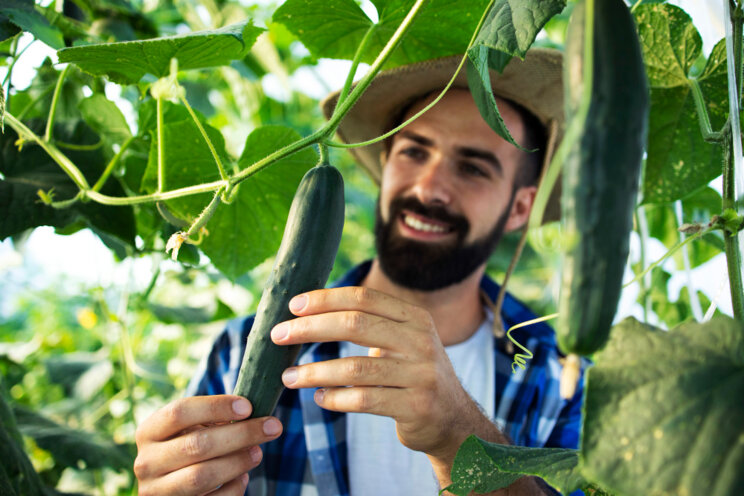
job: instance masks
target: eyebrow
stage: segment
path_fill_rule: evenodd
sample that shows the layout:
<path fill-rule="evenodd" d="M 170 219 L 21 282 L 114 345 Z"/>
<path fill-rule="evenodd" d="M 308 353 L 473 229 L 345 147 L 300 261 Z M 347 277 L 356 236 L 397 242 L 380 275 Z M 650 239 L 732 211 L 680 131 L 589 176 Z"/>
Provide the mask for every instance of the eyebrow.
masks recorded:
<path fill-rule="evenodd" d="M 478 148 L 470 147 L 456 147 L 456 153 L 461 156 L 467 158 L 474 158 L 482 160 L 490 165 L 499 176 L 503 177 L 504 173 L 503 168 L 500 161 L 495 154 L 490 151 Z M 433 140 L 408 130 L 403 130 L 398 133 L 405 138 L 427 147 L 432 147 L 434 144 Z"/>

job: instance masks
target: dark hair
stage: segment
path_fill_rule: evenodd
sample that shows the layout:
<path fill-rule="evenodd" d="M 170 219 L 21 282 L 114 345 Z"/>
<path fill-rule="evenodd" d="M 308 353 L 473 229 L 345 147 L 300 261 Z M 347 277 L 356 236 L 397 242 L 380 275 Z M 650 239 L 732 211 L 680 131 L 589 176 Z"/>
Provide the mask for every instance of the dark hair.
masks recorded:
<path fill-rule="evenodd" d="M 547 132 L 545 127 L 534 114 L 512 100 L 500 97 L 513 107 L 521 119 L 525 130 L 524 143 L 519 144 L 528 151 L 522 151 L 523 159 L 514 181 L 514 188 L 537 185 L 545 156 L 545 150 L 547 146 Z M 397 113 L 393 114 L 385 131 L 391 130 L 403 123 L 406 115 L 415 104 L 433 94 L 438 94 L 440 91 L 434 91 L 425 95 L 416 97 L 406 102 Z M 392 145 L 393 135 L 384 140 L 385 156 L 389 155 Z"/>

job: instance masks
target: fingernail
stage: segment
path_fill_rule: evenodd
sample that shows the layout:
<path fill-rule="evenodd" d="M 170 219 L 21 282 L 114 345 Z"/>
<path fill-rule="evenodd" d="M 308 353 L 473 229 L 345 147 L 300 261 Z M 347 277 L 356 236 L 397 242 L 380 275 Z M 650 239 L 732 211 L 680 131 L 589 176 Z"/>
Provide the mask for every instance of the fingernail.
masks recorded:
<path fill-rule="evenodd" d="M 291 299 L 289 303 L 289 307 L 292 312 L 296 312 L 302 310 L 306 306 L 308 298 L 305 294 L 300 294 Z"/>
<path fill-rule="evenodd" d="M 232 405 L 233 411 L 237 414 L 243 416 L 247 416 L 252 412 L 252 407 L 249 401 L 245 399 L 240 399 L 233 402 Z"/>
<path fill-rule="evenodd" d="M 321 388 L 315 391 L 314 398 L 316 402 L 317 403 L 321 403 L 323 400 L 325 393 L 325 389 Z"/>
<path fill-rule="evenodd" d="M 271 336 L 274 341 L 279 341 L 285 338 L 288 334 L 288 323 L 283 322 L 283 323 L 278 324 L 273 328 L 271 332 Z"/>
<path fill-rule="evenodd" d="M 271 418 L 265 421 L 263 425 L 263 432 L 268 436 L 273 436 L 279 433 L 281 429 L 281 426 L 278 420 Z"/>
<path fill-rule="evenodd" d="M 246 487 L 249 481 L 249 477 L 248 473 L 244 473 L 241 477 L 240 479 L 243 486 L 244 487 Z"/>
<path fill-rule="evenodd" d="M 290 386 L 296 382 L 298 375 L 297 369 L 294 367 L 285 370 L 282 375 L 282 380 L 285 386 Z"/>

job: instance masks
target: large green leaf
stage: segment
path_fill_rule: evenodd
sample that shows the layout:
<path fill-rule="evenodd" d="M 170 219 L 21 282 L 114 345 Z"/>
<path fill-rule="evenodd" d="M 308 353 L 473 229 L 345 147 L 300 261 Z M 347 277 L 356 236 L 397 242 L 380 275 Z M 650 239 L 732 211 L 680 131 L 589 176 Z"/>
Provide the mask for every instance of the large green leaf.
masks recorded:
<path fill-rule="evenodd" d="M 689 16 L 678 7 L 668 4 L 649 4 L 637 8 L 636 18 L 651 90 L 651 103 L 647 157 L 642 190 L 644 203 L 662 203 L 679 199 L 704 186 L 721 173 L 722 149 L 704 141 L 694 103 L 691 86 L 693 66 L 701 55 L 702 41 Z M 723 125 L 728 107 L 725 44 L 722 39 L 714 48 L 701 74 L 696 77 L 705 98 L 713 129 L 717 130 Z"/>
<path fill-rule="evenodd" d="M 533 1 L 496 0 L 489 11 L 485 23 L 479 32 L 475 43 L 467 52 L 468 57 L 467 74 L 468 83 L 480 113 L 489 126 L 503 138 L 514 145 L 519 146 L 514 140 L 500 115 L 491 85 L 490 70 L 502 72 L 513 55 L 523 59 L 527 51 L 546 22 L 565 7 L 565 0 Z"/>
<path fill-rule="evenodd" d="M 361 41 L 370 29 L 375 29 L 361 58 L 363 62 L 370 63 L 375 59 L 414 4 L 414 0 L 373 0 L 379 19 L 374 24 L 353 0 L 288 0 L 274 13 L 273 21 L 284 24 L 308 49 L 316 57 L 352 59 Z M 484 0 L 473 0 L 466 2 L 451 0 L 430 0 L 422 9 L 400 45 L 391 55 L 386 67 L 391 67 L 458 53 L 463 53 L 488 2 Z"/>
<path fill-rule="evenodd" d="M 77 194 L 78 188 L 55 162 L 40 147 L 26 143 L 20 151 L 15 143 L 19 136 L 12 130 L 6 129 L 5 133 L 0 135 L 0 172 L 4 176 L 0 182 L 0 240 L 28 229 L 43 225 L 65 227 L 79 220 L 84 221 L 90 227 L 114 237 L 122 242 L 134 247 L 135 227 L 132 207 L 112 207 L 90 202 L 84 203 L 78 202 L 69 208 L 55 209 L 40 202 L 37 192 L 41 190 L 45 192 L 53 191 L 55 201 L 72 198 Z M 66 150 L 66 154 L 79 168 L 90 184 L 94 183 L 104 170 L 105 164 L 100 149 L 86 151 Z M 82 145 L 98 143 L 99 137 L 81 121 L 55 124 L 53 136 L 64 142 Z M 117 181 L 109 180 L 100 192 L 110 195 L 124 196 L 124 191 Z M 43 132 L 44 123 L 40 121 L 29 122 L 29 128 L 37 134 Z"/>
<path fill-rule="evenodd" d="M 590 479 L 620 494 L 725 496 L 744 493 L 744 400 L 744 327 L 729 317 L 716 319 L 704 324 L 689 323 L 667 332 L 655 329 L 630 318 L 615 326 L 608 344 L 596 357 L 596 365 L 589 370 L 585 404 L 585 421 L 582 441 L 583 473 Z"/>
<path fill-rule="evenodd" d="M 121 84 L 136 83 L 147 73 L 159 77 L 166 76 L 170 70 L 170 59 L 177 58 L 179 70 L 202 68 L 228 64 L 233 60 L 242 58 L 255 41 L 263 29 L 253 26 L 248 20 L 239 23 L 216 29 L 139 41 L 130 41 L 66 48 L 58 51 L 59 62 L 75 64 L 85 71 L 98 76 L 107 75 L 111 80 Z"/>
<path fill-rule="evenodd" d="M 34 4 L 33 0 L 4 0 L 0 6 L 0 24 L 6 19 L 12 24 L 21 28 L 22 30 L 30 32 L 36 38 L 53 48 L 58 49 L 64 47 L 64 42 L 61 32 L 49 24 L 48 20 L 40 13 L 35 10 Z M 12 32 L 9 28 L 4 29 L 8 34 Z"/>
<path fill-rule="evenodd" d="M 206 227 L 211 234 L 205 238 L 200 247 L 218 269 L 233 280 L 274 254 L 279 246 L 293 196 L 304 173 L 317 162 L 317 156 L 313 149 L 307 148 L 276 163 L 241 183 L 237 196 L 230 205 L 221 205 Z M 238 166 L 242 169 L 280 148 L 301 138 L 295 130 L 281 126 L 264 126 L 256 129 L 248 137 Z"/>
<path fill-rule="evenodd" d="M 451 476 L 453 483 L 447 490 L 459 496 L 465 496 L 474 491 L 478 493 L 490 492 L 506 487 L 524 475 L 538 476 L 555 488 L 566 494 L 588 485 L 578 470 L 579 455 L 577 450 L 554 448 L 533 448 L 490 443 L 471 435 L 461 446 L 454 461 Z"/>
<path fill-rule="evenodd" d="M 105 468 L 110 468 L 118 470 L 130 467 L 133 461 L 130 457 L 126 446 L 116 444 L 93 433 L 73 429 L 55 422 L 33 411 L 15 406 L 14 411 L 18 424 L 21 433 L 34 439 L 38 446 L 52 453 L 56 464 L 68 467 L 77 467 L 80 461 L 84 462 L 88 469 Z"/>

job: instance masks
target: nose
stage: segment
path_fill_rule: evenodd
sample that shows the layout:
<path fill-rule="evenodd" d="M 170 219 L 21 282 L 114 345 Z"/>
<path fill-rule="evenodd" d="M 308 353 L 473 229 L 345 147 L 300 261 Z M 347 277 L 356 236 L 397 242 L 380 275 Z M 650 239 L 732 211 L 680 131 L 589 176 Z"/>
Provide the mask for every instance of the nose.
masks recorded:
<path fill-rule="evenodd" d="M 452 189 L 451 178 L 448 177 L 446 160 L 442 158 L 437 158 L 429 161 L 420 167 L 416 178 L 412 188 L 412 193 L 424 204 L 435 204 L 448 205 L 452 199 Z"/>

